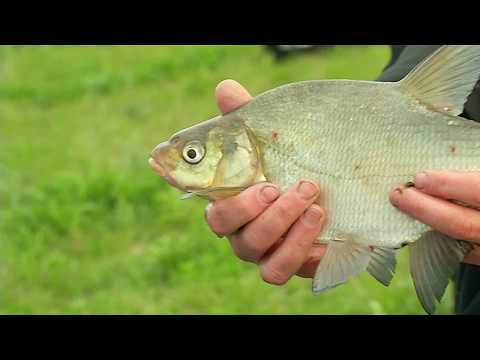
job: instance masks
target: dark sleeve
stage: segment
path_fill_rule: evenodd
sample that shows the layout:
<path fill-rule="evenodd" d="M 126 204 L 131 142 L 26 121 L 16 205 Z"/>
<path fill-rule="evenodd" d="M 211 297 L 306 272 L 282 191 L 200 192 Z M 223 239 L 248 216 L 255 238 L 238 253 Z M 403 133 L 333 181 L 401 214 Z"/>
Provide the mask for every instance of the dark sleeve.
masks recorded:
<path fill-rule="evenodd" d="M 418 64 L 438 49 L 442 45 L 391 45 L 392 52 L 392 56 L 389 63 L 377 80 L 382 81 L 394 82 L 402 79 Z M 460 116 L 474 120 L 480 120 L 480 83 L 476 83 L 478 84 L 470 96 L 464 108 L 464 113 Z"/>
<path fill-rule="evenodd" d="M 392 56 L 390 61 L 377 81 L 386 81 L 393 82 L 398 81 L 405 77 L 414 67 L 440 47 L 440 45 L 392 45 Z M 458 314 L 480 314 L 480 266 L 461 264 L 460 268 L 455 277 L 455 312 Z M 478 82 L 476 87 L 470 96 L 465 106 L 464 112 L 461 116 L 471 119 L 480 120 L 480 87 Z"/>
<path fill-rule="evenodd" d="M 462 264 L 455 278 L 455 310 L 456 314 L 480 314 L 480 266 L 466 264 Z"/>

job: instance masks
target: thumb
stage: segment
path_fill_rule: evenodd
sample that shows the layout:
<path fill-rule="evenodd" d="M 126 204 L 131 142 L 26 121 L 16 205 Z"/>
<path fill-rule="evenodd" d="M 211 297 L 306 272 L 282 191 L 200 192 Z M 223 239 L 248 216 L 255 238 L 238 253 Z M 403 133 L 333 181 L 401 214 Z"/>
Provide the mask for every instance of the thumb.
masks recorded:
<path fill-rule="evenodd" d="M 216 102 L 220 110 L 223 114 L 230 112 L 244 105 L 250 101 L 252 97 L 246 89 L 241 85 L 237 82 L 233 80 L 224 80 L 217 85 L 215 93 Z"/>

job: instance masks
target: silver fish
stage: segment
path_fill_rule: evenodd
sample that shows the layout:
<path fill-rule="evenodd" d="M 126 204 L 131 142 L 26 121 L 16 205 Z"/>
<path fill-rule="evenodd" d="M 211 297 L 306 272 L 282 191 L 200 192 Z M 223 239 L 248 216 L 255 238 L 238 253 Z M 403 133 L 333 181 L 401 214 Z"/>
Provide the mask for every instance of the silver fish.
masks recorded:
<path fill-rule="evenodd" d="M 307 178 L 318 181 L 324 192 L 320 205 L 328 212 L 328 222 L 316 242 L 329 245 L 313 279 L 313 291 L 319 293 L 345 283 L 349 278 L 366 270 L 381 283 L 388 286 L 395 271 L 395 250 L 409 244 L 411 273 L 420 302 L 428 313 L 433 313 L 458 265 L 471 248 L 467 244 L 438 233 L 396 209 L 389 201 L 388 194 L 396 185 L 409 183 L 421 171 L 432 170 L 480 171 L 480 124 L 460 117 L 465 103 L 480 75 L 480 46 L 452 45 L 442 47 L 408 74 L 403 80 L 393 83 L 342 80 L 308 81 L 285 85 L 263 93 L 241 108 L 179 132 L 155 148 L 151 155 L 150 164 L 176 188 L 209 199 L 219 199 L 234 195 L 256 182 L 267 181 L 275 183 L 284 191 L 300 179 Z"/>

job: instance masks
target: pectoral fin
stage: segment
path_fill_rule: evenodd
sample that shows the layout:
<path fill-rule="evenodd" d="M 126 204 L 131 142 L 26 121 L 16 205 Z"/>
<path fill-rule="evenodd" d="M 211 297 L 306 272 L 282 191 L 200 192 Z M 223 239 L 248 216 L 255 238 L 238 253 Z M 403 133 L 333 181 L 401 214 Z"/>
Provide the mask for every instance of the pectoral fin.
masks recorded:
<path fill-rule="evenodd" d="M 195 196 L 196 196 L 196 194 L 192 192 L 186 192 L 188 193 L 184 193 L 180 198 L 180 200 L 186 200 L 191 198 Z"/>
<path fill-rule="evenodd" d="M 237 195 L 251 186 L 261 183 L 266 182 L 265 180 L 260 180 L 256 182 L 247 186 L 235 187 L 228 186 L 224 187 L 216 187 L 208 188 L 200 190 L 193 190 L 186 193 L 182 195 L 180 199 L 185 200 L 183 199 L 188 199 L 194 196 L 198 196 L 210 200 L 219 200 L 223 199 Z"/>
<path fill-rule="evenodd" d="M 432 55 L 420 64 L 403 79 L 399 83 L 406 91 L 422 103 L 434 110 L 456 116 L 461 114 L 468 97 L 472 91 L 480 75 L 480 46 L 476 45 L 448 45 L 440 48 Z"/>
<path fill-rule="evenodd" d="M 356 244 L 349 241 L 329 241 L 327 249 L 317 269 L 313 282 L 313 293 L 320 293 L 332 288 L 336 287 L 344 283 L 351 277 L 357 275 L 366 269 L 369 264 L 372 251 L 370 247 Z"/>
<path fill-rule="evenodd" d="M 434 231 L 429 231 L 423 235 L 419 240 L 409 246 L 410 250 L 410 270 L 417 295 L 423 307 L 428 314 L 434 314 L 437 304 L 441 301 L 450 279 L 455 273 L 459 265 L 471 248 L 467 243 L 455 240 L 447 236 Z"/>
<path fill-rule="evenodd" d="M 195 196 L 201 197 L 210 200 L 217 200 L 224 199 L 229 197 L 234 196 L 246 189 L 245 187 L 226 187 L 224 188 L 213 188 L 209 189 L 190 192 L 183 194 L 179 199 L 184 200 L 189 199 Z"/>
<path fill-rule="evenodd" d="M 194 195 L 211 200 L 219 200 L 234 196 L 242 192 L 247 187 L 217 187 L 193 192 Z"/>

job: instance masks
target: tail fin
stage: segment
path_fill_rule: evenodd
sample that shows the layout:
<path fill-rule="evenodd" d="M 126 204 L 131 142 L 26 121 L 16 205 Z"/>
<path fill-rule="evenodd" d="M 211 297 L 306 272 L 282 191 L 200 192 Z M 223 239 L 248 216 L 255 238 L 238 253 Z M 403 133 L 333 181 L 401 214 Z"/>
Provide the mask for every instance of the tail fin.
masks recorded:
<path fill-rule="evenodd" d="M 437 111 L 447 113 L 454 116 L 460 115 L 468 98 L 480 76 L 480 45 L 446 45 L 439 49 L 416 67 L 402 80 L 399 83 L 404 89 L 422 103 L 427 106 Z"/>
<path fill-rule="evenodd" d="M 410 250 L 410 270 L 417 295 L 423 307 L 427 313 L 432 314 L 435 312 L 436 302 L 440 302 L 447 287 L 449 281 L 456 271 L 459 265 L 466 255 L 472 248 L 468 243 L 455 240 L 447 236 L 434 231 L 429 231 L 422 236 L 419 240 L 409 246 Z"/>

